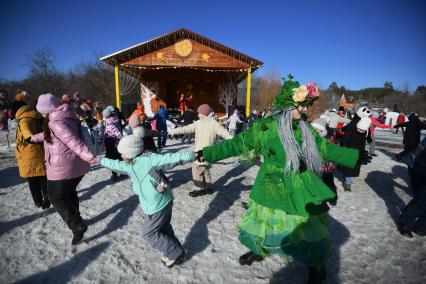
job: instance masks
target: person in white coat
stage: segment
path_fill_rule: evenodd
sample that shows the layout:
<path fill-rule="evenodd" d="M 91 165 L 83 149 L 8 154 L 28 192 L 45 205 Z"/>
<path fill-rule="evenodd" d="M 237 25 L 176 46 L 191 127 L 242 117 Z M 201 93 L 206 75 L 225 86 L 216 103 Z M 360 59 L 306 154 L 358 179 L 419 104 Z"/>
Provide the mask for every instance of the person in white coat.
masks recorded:
<path fill-rule="evenodd" d="M 236 108 L 234 111 L 234 112 L 225 123 L 229 123 L 228 129 L 232 136 L 234 136 L 236 133 L 238 127 L 237 126 L 238 123 L 245 123 L 239 117 L 239 112 Z"/>
<path fill-rule="evenodd" d="M 199 106 L 197 110 L 199 120 L 196 121 L 186 126 L 173 129 L 168 134 L 172 136 L 186 134 L 191 134 L 195 133 L 195 138 L 194 151 L 197 152 L 201 150 L 205 147 L 213 145 L 216 141 L 217 137 L 220 137 L 224 139 L 231 139 L 232 135 L 224 128 L 212 117 L 208 117 L 213 111 L 209 105 L 205 104 Z M 203 162 L 196 161 L 193 162 L 192 169 L 193 181 L 195 189 L 189 193 L 190 196 L 195 197 L 207 194 L 213 194 L 211 176 L 209 170 L 210 164 L 205 161 Z"/>

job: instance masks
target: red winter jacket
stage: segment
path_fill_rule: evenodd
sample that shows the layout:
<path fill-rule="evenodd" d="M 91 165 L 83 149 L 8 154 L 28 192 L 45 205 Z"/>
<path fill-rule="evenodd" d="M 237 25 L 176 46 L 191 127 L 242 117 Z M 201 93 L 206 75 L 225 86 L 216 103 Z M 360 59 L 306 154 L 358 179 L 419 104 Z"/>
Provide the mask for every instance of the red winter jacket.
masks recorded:
<path fill-rule="evenodd" d="M 397 119 L 396 124 L 400 124 L 405 122 L 405 116 L 401 114 L 397 117 Z"/>
<path fill-rule="evenodd" d="M 392 126 L 390 125 L 386 125 L 381 123 L 376 119 L 372 116 L 370 116 L 370 119 L 372 123 L 370 127 L 370 130 L 371 138 L 374 138 L 374 130 L 376 126 L 380 128 L 386 129 L 387 128 L 392 128 Z"/>

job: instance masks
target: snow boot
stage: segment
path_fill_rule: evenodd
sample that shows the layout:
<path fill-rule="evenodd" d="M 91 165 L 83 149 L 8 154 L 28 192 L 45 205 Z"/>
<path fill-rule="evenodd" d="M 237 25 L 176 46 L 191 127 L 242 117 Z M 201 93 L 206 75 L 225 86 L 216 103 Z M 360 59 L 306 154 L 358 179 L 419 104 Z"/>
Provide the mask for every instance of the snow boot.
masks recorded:
<path fill-rule="evenodd" d="M 241 202 L 242 207 L 246 210 L 248 210 L 249 206 L 247 202 Z"/>
<path fill-rule="evenodd" d="M 87 231 L 87 225 L 85 225 L 78 228 L 74 231 L 74 235 L 72 241 L 72 245 L 76 245 L 80 243 L 81 243 L 82 240 L 85 232 Z"/>
<path fill-rule="evenodd" d="M 351 192 L 351 184 L 349 184 L 343 183 L 343 187 L 345 192 Z"/>
<path fill-rule="evenodd" d="M 400 234 L 405 237 L 409 238 L 413 238 L 412 231 L 407 228 L 402 220 L 400 220 L 397 226 L 397 228 Z"/>
<path fill-rule="evenodd" d="M 265 259 L 261 256 L 257 255 L 250 251 L 250 252 L 247 253 L 240 256 L 239 261 L 240 265 L 251 265 L 254 261 L 259 262 Z"/>
<path fill-rule="evenodd" d="M 113 181 L 115 181 L 119 179 L 118 175 L 116 174 L 112 174 L 110 179 Z"/>
<path fill-rule="evenodd" d="M 396 154 L 395 156 L 395 160 L 398 162 L 403 163 L 403 162 L 402 158 L 400 154 Z"/>
<path fill-rule="evenodd" d="M 167 257 L 163 256 L 161 259 L 161 260 L 165 266 L 167 266 L 169 268 L 173 267 L 175 265 L 179 265 L 185 262 L 185 252 L 184 252 L 174 260 L 171 260 Z"/>
<path fill-rule="evenodd" d="M 201 196 L 208 194 L 213 194 L 213 190 L 211 189 L 204 189 L 200 190 L 194 190 L 190 192 L 189 191 L 189 195 L 192 197 L 196 197 Z"/>
<path fill-rule="evenodd" d="M 418 228 L 416 225 L 413 230 L 414 233 L 420 236 L 426 236 L 426 229 Z"/>
<path fill-rule="evenodd" d="M 325 267 L 320 267 L 320 268 L 308 266 L 309 274 L 308 281 L 307 279 L 307 284 L 321 284 L 326 277 L 326 271 Z"/>
<path fill-rule="evenodd" d="M 41 207 L 42 209 L 46 209 L 50 208 L 51 204 L 49 200 L 50 199 L 45 198 L 47 199 L 44 199 L 42 204 Z"/>

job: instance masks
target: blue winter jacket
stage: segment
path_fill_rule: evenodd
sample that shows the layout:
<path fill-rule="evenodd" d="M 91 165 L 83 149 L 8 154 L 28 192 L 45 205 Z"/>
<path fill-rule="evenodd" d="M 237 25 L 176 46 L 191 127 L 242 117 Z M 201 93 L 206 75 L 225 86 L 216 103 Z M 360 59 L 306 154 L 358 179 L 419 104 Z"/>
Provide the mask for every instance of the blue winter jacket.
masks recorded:
<path fill-rule="evenodd" d="M 402 158 L 407 165 L 407 166 L 411 168 L 420 174 L 424 176 L 426 176 L 426 137 L 424 137 L 422 141 L 419 143 L 415 149 L 402 157 Z"/>
<path fill-rule="evenodd" d="M 164 108 L 159 108 L 159 109 L 154 116 L 154 119 L 156 119 L 156 129 L 160 131 L 167 131 L 167 123 L 166 125 L 167 114 Z"/>
<path fill-rule="evenodd" d="M 183 164 L 187 162 L 191 162 L 195 160 L 195 156 L 194 152 L 184 151 L 186 152 L 169 153 L 165 154 L 149 153 L 145 153 L 133 159 L 132 163 L 127 163 L 123 161 L 116 160 L 105 158 L 101 159 L 101 165 L 115 171 L 123 172 L 128 174 L 132 183 L 132 189 L 138 196 L 142 208 L 145 214 L 150 215 L 157 213 L 167 206 L 168 203 L 174 199 L 171 191 L 169 188 L 160 193 L 156 188 L 159 183 L 160 178 L 158 174 L 158 170 L 164 170 L 172 168 L 179 164 Z"/>

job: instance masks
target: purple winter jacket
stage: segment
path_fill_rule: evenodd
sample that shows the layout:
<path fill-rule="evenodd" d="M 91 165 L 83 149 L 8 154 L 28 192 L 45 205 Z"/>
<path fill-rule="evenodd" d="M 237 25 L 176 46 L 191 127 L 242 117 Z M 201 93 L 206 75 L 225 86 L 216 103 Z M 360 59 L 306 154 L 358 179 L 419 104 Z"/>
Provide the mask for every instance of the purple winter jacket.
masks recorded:
<path fill-rule="evenodd" d="M 49 114 L 49 128 L 51 132 L 52 145 L 44 141 L 46 171 L 48 180 L 59 180 L 76 178 L 85 174 L 89 171 L 90 167 L 89 162 L 94 156 L 80 138 L 80 122 L 70 104 L 62 104 Z M 39 133 L 31 137 L 33 142 L 40 142 L 44 140 L 44 133 Z"/>
<path fill-rule="evenodd" d="M 122 136 L 122 134 L 119 119 L 114 115 L 112 115 L 105 120 L 106 124 L 105 131 L 105 138 L 113 138 L 118 141 L 121 140 Z"/>

